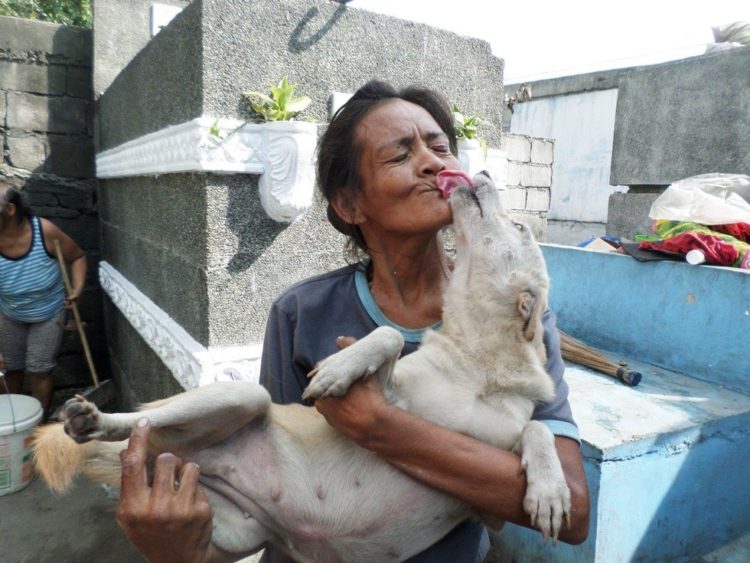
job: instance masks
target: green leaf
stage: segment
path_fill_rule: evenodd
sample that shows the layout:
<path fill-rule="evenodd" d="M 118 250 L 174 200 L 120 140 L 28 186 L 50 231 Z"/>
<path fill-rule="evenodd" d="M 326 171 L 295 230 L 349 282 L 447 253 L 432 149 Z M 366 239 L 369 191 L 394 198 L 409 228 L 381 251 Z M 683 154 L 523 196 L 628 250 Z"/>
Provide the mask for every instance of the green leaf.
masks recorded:
<path fill-rule="evenodd" d="M 302 96 L 289 101 L 286 106 L 287 111 L 294 113 L 298 113 L 302 111 L 308 107 L 312 101 L 308 96 Z"/>
<path fill-rule="evenodd" d="M 219 139 L 222 139 L 221 132 L 219 125 L 219 121 L 218 119 L 213 122 L 213 123 L 209 129 L 208 134 Z"/>
<path fill-rule="evenodd" d="M 252 101 L 253 97 L 259 99 L 266 104 L 271 105 L 275 105 L 275 101 L 271 98 L 264 94 L 258 92 L 248 91 L 243 94 L 248 100 Z"/>
<path fill-rule="evenodd" d="M 284 76 L 276 86 L 270 86 L 270 96 L 254 91 L 248 91 L 243 94 L 250 105 L 250 108 L 268 121 L 280 121 L 289 120 L 295 117 L 295 115 L 308 107 L 312 100 L 306 96 L 293 97 L 297 85 L 289 83 L 288 78 Z"/>

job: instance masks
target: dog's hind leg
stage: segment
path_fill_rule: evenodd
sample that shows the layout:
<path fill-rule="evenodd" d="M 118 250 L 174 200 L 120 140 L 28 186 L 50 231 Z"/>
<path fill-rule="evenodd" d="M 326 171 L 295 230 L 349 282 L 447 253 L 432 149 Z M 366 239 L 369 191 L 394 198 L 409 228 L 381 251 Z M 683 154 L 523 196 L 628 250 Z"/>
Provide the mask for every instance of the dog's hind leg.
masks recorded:
<path fill-rule="evenodd" d="M 388 327 L 379 327 L 369 334 L 346 348 L 321 361 L 307 376 L 313 378 L 303 394 L 304 399 L 316 399 L 331 395 L 336 396 L 344 395 L 352 383 L 361 378 L 376 373 L 382 385 L 387 385 L 404 344 L 403 336 L 395 329 Z"/>
<path fill-rule="evenodd" d="M 66 432 L 79 444 L 90 440 L 115 441 L 127 439 L 131 430 L 140 418 L 148 418 L 151 426 L 150 446 L 157 451 L 170 451 L 178 455 L 180 451 L 197 449 L 224 440 L 237 430 L 259 416 L 265 415 L 271 403 L 269 393 L 259 385 L 246 382 L 222 382 L 193 389 L 165 400 L 145 405 L 142 410 L 130 413 L 102 413 L 93 404 L 78 396 L 65 404 L 62 411 Z"/>

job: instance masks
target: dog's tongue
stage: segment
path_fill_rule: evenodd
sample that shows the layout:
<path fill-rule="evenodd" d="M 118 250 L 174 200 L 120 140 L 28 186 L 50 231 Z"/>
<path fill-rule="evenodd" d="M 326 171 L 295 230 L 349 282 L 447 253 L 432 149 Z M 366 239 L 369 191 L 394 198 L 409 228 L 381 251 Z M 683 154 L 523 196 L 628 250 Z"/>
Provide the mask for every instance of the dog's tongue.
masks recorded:
<path fill-rule="evenodd" d="M 465 172 L 457 170 L 442 170 L 437 175 L 437 187 L 441 192 L 444 198 L 445 199 L 449 199 L 453 191 L 457 188 L 463 186 L 470 187 L 474 187 L 473 181 Z"/>

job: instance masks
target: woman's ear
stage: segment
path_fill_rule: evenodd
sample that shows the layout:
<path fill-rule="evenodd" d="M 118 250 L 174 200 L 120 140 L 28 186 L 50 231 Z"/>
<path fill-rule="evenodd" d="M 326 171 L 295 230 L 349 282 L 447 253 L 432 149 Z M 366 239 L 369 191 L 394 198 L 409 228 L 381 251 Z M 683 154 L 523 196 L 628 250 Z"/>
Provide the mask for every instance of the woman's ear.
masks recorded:
<path fill-rule="evenodd" d="M 364 222 L 364 217 L 359 210 L 356 200 L 349 196 L 349 194 L 339 191 L 330 202 L 337 215 L 345 222 L 352 225 L 358 225 Z"/>

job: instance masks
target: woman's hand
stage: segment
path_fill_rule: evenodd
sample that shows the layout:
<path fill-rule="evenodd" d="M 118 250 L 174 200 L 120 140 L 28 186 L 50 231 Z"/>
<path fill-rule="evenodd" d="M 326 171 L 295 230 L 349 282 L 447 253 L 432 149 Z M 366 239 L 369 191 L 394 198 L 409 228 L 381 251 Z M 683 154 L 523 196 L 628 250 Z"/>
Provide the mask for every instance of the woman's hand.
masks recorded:
<path fill-rule="evenodd" d="M 367 376 L 352 384 L 343 397 L 330 396 L 316 401 L 314 405 L 330 425 L 361 446 L 367 448 L 369 444 L 372 429 L 379 417 L 383 416 L 389 405 L 375 376 Z M 355 343 L 356 339 L 352 337 L 342 336 L 336 340 L 337 347 L 341 350 Z"/>
<path fill-rule="evenodd" d="M 325 418 L 328 424 L 362 447 L 368 448 L 370 443 L 372 429 L 377 425 L 379 420 L 390 406 L 375 376 L 369 376 L 352 384 L 344 396 L 340 397 L 326 397 L 315 402 L 315 407 Z"/>
<path fill-rule="evenodd" d="M 82 291 L 83 290 L 72 290 L 70 294 L 64 299 L 64 308 L 69 310 L 73 308 L 74 304 L 78 304 Z"/>
<path fill-rule="evenodd" d="M 148 483 L 146 461 L 148 437 L 150 426 L 146 418 L 140 420 L 132 432 L 127 449 L 121 451 L 122 473 L 121 493 L 116 514 L 118 523 L 133 544 L 150 562 L 169 563 L 193 563 L 208 561 L 213 551 L 210 542 L 212 531 L 212 510 L 205 491 L 198 486 L 199 467 L 193 463 L 185 463 L 172 454 L 161 454 L 156 459 L 152 487 Z"/>

